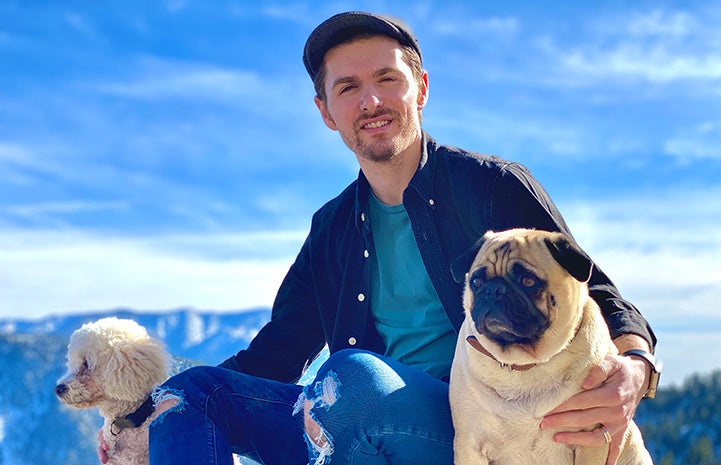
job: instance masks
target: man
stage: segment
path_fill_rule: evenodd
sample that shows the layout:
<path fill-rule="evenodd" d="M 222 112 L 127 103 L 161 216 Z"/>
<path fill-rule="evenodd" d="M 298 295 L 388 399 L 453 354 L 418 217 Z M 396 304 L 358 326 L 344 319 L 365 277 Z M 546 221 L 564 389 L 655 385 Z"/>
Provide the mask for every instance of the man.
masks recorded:
<path fill-rule="evenodd" d="M 325 125 L 338 132 L 360 164 L 358 180 L 314 214 L 310 234 L 283 282 L 274 303 L 272 318 L 247 348 L 217 367 L 195 367 L 170 379 L 156 394 L 156 418 L 150 428 L 151 464 L 230 464 L 231 450 L 268 464 L 343 463 L 366 464 L 453 464 L 453 431 L 447 397 L 447 381 L 458 329 L 463 319 L 461 300 L 463 284 L 452 279 L 451 262 L 464 254 L 485 231 L 522 227 L 569 232 L 561 216 L 542 187 L 518 164 L 439 145 L 421 130 L 421 113 L 428 100 L 428 76 L 422 68 L 420 47 L 413 33 L 399 21 L 366 13 L 351 12 L 333 16 L 315 29 L 306 43 L 303 60 L 317 90 L 315 101 Z M 609 464 L 615 463 L 622 435 L 649 385 L 650 366 L 639 356 L 609 356 L 589 374 L 582 392 L 554 410 L 541 422 L 541 428 L 570 428 L 604 424 L 611 436 Z M 635 307 L 622 299 L 611 281 L 596 267 L 589 284 L 621 352 L 631 349 L 651 351 L 656 340 L 651 330 Z M 599 430 L 556 434 L 555 441 L 571 444 L 603 446 L 609 433 Z M 331 354 L 311 384 L 304 388 L 293 384 L 327 343 Z"/>

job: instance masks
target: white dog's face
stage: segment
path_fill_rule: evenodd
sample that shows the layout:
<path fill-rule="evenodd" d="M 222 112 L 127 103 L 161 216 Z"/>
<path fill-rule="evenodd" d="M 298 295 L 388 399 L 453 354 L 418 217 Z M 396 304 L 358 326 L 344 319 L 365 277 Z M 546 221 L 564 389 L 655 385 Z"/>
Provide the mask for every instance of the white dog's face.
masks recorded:
<path fill-rule="evenodd" d="M 59 380 L 55 390 L 59 399 L 68 406 L 81 409 L 95 407 L 104 403 L 122 401 L 136 401 L 143 398 L 155 386 L 165 380 L 168 355 L 160 344 L 149 337 L 144 328 L 130 320 L 121 320 L 114 318 L 106 318 L 93 323 L 85 324 L 71 336 L 67 357 L 67 373 Z"/>

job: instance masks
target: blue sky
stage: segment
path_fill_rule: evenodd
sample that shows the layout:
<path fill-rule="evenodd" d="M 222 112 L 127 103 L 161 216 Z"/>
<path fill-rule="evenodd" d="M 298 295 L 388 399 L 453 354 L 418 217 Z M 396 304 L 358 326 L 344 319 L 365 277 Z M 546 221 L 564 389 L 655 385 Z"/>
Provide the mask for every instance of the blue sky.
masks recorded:
<path fill-rule="evenodd" d="M 554 198 L 579 242 L 652 323 L 658 334 L 669 381 L 721 366 L 721 37 L 721 2 L 609 1 L 602 2 L 304 1 L 248 2 L 241 1 L 53 2 L 4 0 L 0 8 L 0 318 L 26 318 L 120 307 L 155 310 L 186 306 L 222 312 L 269 304 L 304 238 L 313 212 L 355 178 L 358 164 L 337 135 L 324 126 L 312 101 L 313 89 L 300 60 L 304 41 L 315 25 L 334 13 L 358 8 L 402 17 L 417 32 L 430 78 L 430 101 L 424 112 L 424 129 L 441 142 L 526 163 Z"/>

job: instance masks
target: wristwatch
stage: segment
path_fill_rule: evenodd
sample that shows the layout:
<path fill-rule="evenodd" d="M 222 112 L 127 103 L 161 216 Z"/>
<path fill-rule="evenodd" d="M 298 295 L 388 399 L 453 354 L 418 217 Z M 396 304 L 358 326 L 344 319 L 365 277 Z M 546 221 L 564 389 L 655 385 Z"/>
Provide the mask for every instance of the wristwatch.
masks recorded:
<path fill-rule="evenodd" d="M 624 356 L 635 356 L 643 358 L 648 363 L 651 369 L 649 380 L 648 390 L 644 393 L 643 398 L 654 398 L 656 394 L 660 378 L 661 367 L 660 364 L 652 354 L 646 351 L 638 349 L 632 349 L 621 354 Z"/>

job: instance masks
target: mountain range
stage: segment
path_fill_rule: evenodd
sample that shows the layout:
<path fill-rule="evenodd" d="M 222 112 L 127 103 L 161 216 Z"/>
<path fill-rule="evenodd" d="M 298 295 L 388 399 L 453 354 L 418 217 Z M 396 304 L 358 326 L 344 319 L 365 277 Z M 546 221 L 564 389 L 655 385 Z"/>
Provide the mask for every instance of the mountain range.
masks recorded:
<path fill-rule="evenodd" d="M 265 307 L 230 313 L 217 313 L 183 309 L 159 313 L 139 312 L 123 309 L 105 312 L 49 317 L 39 320 L 0 320 L 0 465 L 36 465 L 50 463 L 69 465 L 97 465 L 96 450 L 96 435 L 102 421 L 96 410 L 78 411 L 62 405 L 54 394 L 55 383 L 65 372 L 65 355 L 70 335 L 83 324 L 107 316 L 132 319 L 145 326 L 152 335 L 163 342 L 174 358 L 173 373 L 196 364 L 217 364 L 245 347 L 270 317 L 270 310 Z M 655 400 L 642 402 L 635 416 L 656 465 L 721 465 L 721 369 L 708 375 L 691 377 L 681 386 L 661 387 Z M 319 357 L 300 382 L 306 383 L 323 357 Z"/>
<path fill-rule="evenodd" d="M 98 465 L 95 450 L 97 446 L 96 435 L 102 422 L 96 410 L 80 411 L 68 408 L 59 402 L 54 393 L 56 382 L 65 372 L 66 351 L 70 335 L 83 324 L 107 316 L 133 319 L 145 327 L 151 335 L 163 342 L 174 358 L 172 370 L 176 372 L 194 364 L 218 364 L 239 350 L 245 348 L 253 337 L 270 317 L 270 310 L 265 307 L 232 313 L 213 313 L 184 309 L 160 313 L 148 313 L 123 310 L 63 316 L 53 316 L 38 320 L 0 320 L 0 465 L 36 465 L 50 463 L 69 465 Z"/>

